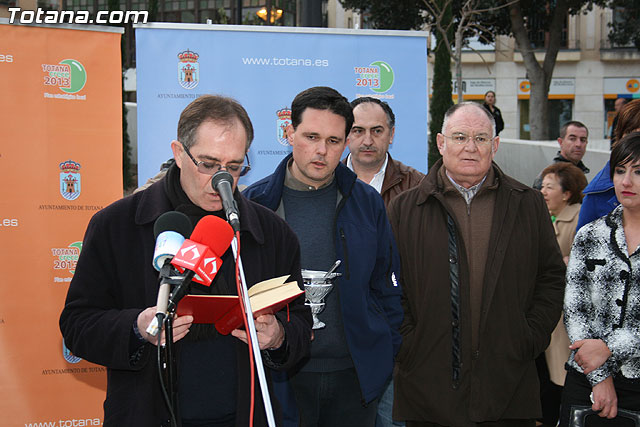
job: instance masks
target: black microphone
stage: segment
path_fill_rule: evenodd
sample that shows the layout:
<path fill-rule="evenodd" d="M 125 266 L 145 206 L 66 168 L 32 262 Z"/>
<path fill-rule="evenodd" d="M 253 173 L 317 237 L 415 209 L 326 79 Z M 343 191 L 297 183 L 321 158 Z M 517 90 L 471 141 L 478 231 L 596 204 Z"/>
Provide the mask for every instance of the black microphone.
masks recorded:
<path fill-rule="evenodd" d="M 163 214 L 158 218 L 154 224 L 154 234 L 156 238 L 156 242 L 153 259 L 153 267 L 160 272 L 159 277 L 160 282 L 156 307 L 156 318 L 151 322 L 146 331 L 153 336 L 157 335 L 163 317 L 166 316 L 170 290 L 172 281 L 176 281 L 177 277 L 174 277 L 177 273 L 170 263 L 187 236 L 191 233 L 192 227 L 191 222 L 185 214 L 175 211 L 170 211 Z"/>
<path fill-rule="evenodd" d="M 220 170 L 214 174 L 211 183 L 214 190 L 217 191 L 222 201 L 223 208 L 228 221 L 232 227 L 234 232 L 238 232 L 240 228 L 239 215 L 237 205 L 233 197 L 233 179 L 230 173 L 224 170 Z"/>

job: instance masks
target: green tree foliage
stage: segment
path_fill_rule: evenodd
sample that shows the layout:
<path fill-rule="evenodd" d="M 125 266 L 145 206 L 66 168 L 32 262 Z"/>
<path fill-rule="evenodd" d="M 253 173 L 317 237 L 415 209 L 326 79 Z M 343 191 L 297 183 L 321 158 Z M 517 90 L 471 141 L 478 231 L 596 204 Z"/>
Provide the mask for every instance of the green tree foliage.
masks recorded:
<path fill-rule="evenodd" d="M 149 0 L 149 6 L 148 10 L 149 14 L 148 18 L 148 22 L 157 22 L 158 6 L 158 0 Z"/>
<path fill-rule="evenodd" d="M 618 12 L 620 16 L 624 16 L 624 19 L 617 19 L 613 22 L 609 24 L 610 29 L 609 36 L 609 40 L 616 46 L 624 46 L 632 44 L 640 51 L 640 1 L 636 0 L 612 0 L 609 6 Z"/>
<path fill-rule="evenodd" d="M 444 37 L 439 32 L 436 36 L 437 43 L 435 50 L 434 73 L 432 82 L 433 86 L 433 93 L 430 103 L 429 110 L 431 119 L 429 125 L 429 136 L 428 167 L 430 168 L 441 156 L 437 147 L 436 139 L 438 132 L 440 132 L 446 111 L 452 106 L 452 88 L 451 83 L 452 77 L 450 63 L 451 59 L 449 50 L 443 41 Z M 448 7 L 443 16 L 446 25 L 451 19 L 451 7 Z"/>
<path fill-rule="evenodd" d="M 376 28 L 392 28 L 391 23 L 406 15 L 410 15 L 403 24 L 394 24 L 396 29 L 406 29 L 417 28 L 423 23 L 432 24 L 437 20 L 443 19 L 432 13 L 436 4 L 449 4 L 454 12 L 452 19 L 454 28 L 459 24 L 461 17 L 460 11 L 472 1 L 475 10 L 483 12 L 473 14 L 473 22 L 465 28 L 464 34 L 465 40 L 472 35 L 477 36 L 481 43 L 492 43 L 498 35 L 514 36 L 519 51 L 522 55 L 524 63 L 531 86 L 530 110 L 529 119 L 532 139 L 544 140 L 550 138 L 547 134 L 548 102 L 548 92 L 561 42 L 562 33 L 568 16 L 584 12 L 596 5 L 605 7 L 617 5 L 631 12 L 626 14 L 631 19 L 613 24 L 610 39 L 616 43 L 623 43 L 633 40 L 636 45 L 640 44 L 640 34 L 637 30 L 640 5 L 639 0 L 547 0 L 404 0 L 396 2 L 389 2 L 385 0 L 340 0 L 345 7 L 365 13 Z M 535 56 L 536 52 L 541 52 L 545 55 L 541 63 Z M 538 44 L 533 36 L 541 40 L 544 44 Z"/>
<path fill-rule="evenodd" d="M 427 21 L 428 17 L 422 13 L 424 9 L 421 0 L 397 0 L 393 1 L 381 0 L 339 0 L 345 9 L 353 9 L 369 16 L 368 22 L 372 28 L 379 29 L 412 30 L 420 29 Z"/>
<path fill-rule="evenodd" d="M 133 170 L 130 158 L 131 146 L 127 129 L 128 125 L 126 115 L 126 109 L 123 101 L 122 103 L 122 149 L 123 187 L 123 191 L 127 191 L 134 184 L 133 179 Z M 108 0 L 108 11 L 120 10 L 120 5 L 119 0 Z M 121 40 L 121 63 L 124 67 L 125 61 L 125 54 L 126 50 L 124 36 Z M 124 71 L 122 74 L 122 88 L 121 101 L 125 99 L 124 86 Z M 122 23 L 120 26 L 124 26 Z"/>

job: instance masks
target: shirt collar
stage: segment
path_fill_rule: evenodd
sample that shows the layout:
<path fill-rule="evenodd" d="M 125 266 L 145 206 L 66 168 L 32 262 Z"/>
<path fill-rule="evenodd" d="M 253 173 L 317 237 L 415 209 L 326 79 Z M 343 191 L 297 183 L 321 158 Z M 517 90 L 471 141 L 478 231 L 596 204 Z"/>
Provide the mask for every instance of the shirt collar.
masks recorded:
<path fill-rule="evenodd" d="M 373 186 L 380 194 L 382 190 L 382 186 L 386 172 L 387 167 L 389 159 L 389 155 L 390 154 L 386 153 L 384 163 L 369 183 L 369 185 Z M 347 167 L 351 170 L 355 172 L 352 162 L 351 157 L 351 152 L 347 157 Z"/>
<path fill-rule="evenodd" d="M 479 183 L 469 188 L 464 187 L 455 182 L 453 178 L 449 174 L 445 169 L 445 174 L 449 180 L 453 185 L 461 194 L 465 200 L 468 206 L 474 197 L 477 193 L 482 185 L 485 181 L 488 175 L 485 175 Z"/>

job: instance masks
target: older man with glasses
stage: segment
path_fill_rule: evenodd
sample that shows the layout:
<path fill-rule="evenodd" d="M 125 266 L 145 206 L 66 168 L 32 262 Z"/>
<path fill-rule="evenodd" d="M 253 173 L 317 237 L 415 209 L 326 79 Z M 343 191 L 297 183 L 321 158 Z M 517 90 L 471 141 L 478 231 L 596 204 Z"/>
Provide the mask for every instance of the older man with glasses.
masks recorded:
<path fill-rule="evenodd" d="M 437 134 L 437 145 L 442 156 L 419 185 L 397 196 L 388 207 L 401 258 L 401 278 L 405 316 L 401 330 L 403 341 L 396 359 L 394 419 L 407 420 L 407 426 L 534 426 L 540 410 L 535 358 L 548 346 L 551 333 L 559 318 L 562 305 L 565 269 L 546 207 L 540 193 L 505 175 L 492 160 L 499 146 L 493 118 L 480 104 L 462 103 L 454 106 L 446 113 L 441 133 Z"/>
<path fill-rule="evenodd" d="M 166 211 L 184 212 L 194 226 L 203 216 L 212 215 L 224 218 L 221 199 L 211 184 L 213 174 L 224 168 L 233 178 L 233 190 L 240 217 L 241 254 L 245 268 L 246 283 L 249 287 L 263 280 L 287 275 L 302 287 L 299 244 L 294 232 L 273 212 L 248 200 L 236 190 L 238 178 L 249 170 L 247 151 L 253 138 L 253 126 L 244 108 L 233 99 L 210 95 L 198 98 L 186 107 L 179 119 L 177 137 L 171 144 L 175 161 L 160 180 L 146 189 L 116 202 L 96 214 L 88 226 L 82 251 L 60 320 L 60 325 L 66 344 L 75 355 L 107 367 L 107 397 L 104 404 L 104 426 L 206 426 L 229 427 L 250 425 L 251 372 L 245 331 L 236 329 L 229 335 L 220 335 L 212 325 L 193 324 L 193 316 L 177 316 L 172 324 L 177 356 L 177 401 L 179 410 L 172 424 L 162 392 L 156 359 L 157 337 L 145 332 L 156 312 L 158 274 L 152 266 L 154 254 L 154 223 Z M 286 370 L 296 365 L 309 351 L 311 331 L 311 315 L 302 298 L 294 301 L 279 313 L 260 316 L 254 321 L 265 365 L 273 369 Z M 191 293 L 237 295 L 235 261 L 230 248 L 221 256 L 223 263 L 209 287 L 192 283 Z M 253 426 L 267 426 L 267 420 L 259 387 L 255 387 Z M 275 407 L 276 420 L 280 426 L 279 411 Z"/>

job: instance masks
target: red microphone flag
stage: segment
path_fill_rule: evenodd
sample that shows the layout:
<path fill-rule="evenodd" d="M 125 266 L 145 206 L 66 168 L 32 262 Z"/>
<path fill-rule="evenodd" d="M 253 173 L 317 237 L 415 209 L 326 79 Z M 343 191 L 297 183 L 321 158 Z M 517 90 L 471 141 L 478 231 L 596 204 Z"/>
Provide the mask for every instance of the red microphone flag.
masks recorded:
<path fill-rule="evenodd" d="M 171 262 L 181 273 L 186 269 L 196 272 L 196 274 L 192 280 L 206 286 L 210 285 L 222 264 L 221 256 L 226 252 L 233 238 L 233 231 L 231 226 L 224 220 L 212 215 L 207 215 L 200 220 L 194 229 L 189 239 L 185 240 Z"/>

